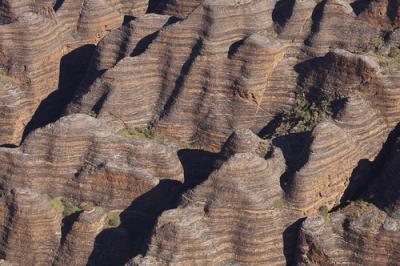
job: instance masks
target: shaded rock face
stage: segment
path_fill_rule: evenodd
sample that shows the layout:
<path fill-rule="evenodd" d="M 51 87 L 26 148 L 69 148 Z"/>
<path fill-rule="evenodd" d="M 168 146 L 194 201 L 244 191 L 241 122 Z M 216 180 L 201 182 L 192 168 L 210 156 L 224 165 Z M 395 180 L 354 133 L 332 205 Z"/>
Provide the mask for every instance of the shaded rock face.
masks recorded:
<path fill-rule="evenodd" d="M 212 151 L 218 151 L 224 141 L 234 129 L 241 127 L 258 127 L 253 121 L 266 120 L 272 116 L 271 106 L 280 104 L 269 101 L 267 95 L 274 92 L 268 89 L 268 84 L 273 72 L 284 56 L 284 44 L 267 36 L 274 29 L 271 17 L 272 7 L 271 3 L 264 1 L 245 2 L 237 6 L 232 2 L 227 1 L 222 4 L 205 2 L 194 10 L 187 18 L 162 29 L 154 38 L 145 53 L 132 57 L 125 57 L 90 86 L 87 93 L 80 95 L 69 108 L 70 112 L 89 112 L 102 100 L 98 112 L 100 119 L 121 119 L 131 127 L 153 124 L 159 132 L 181 142 L 186 143 Z M 237 16 L 243 22 L 240 27 L 231 28 L 230 16 Z M 101 45 L 100 58 L 113 52 Z M 146 20 L 149 28 L 157 19 Z M 142 105 L 130 105 L 131 101 L 142 102 Z"/>
<path fill-rule="evenodd" d="M 152 239 L 145 257 L 137 257 L 131 263 L 146 265 L 160 264 L 161 265 L 186 263 L 191 264 L 269 264 L 283 264 L 285 260 L 283 243 L 281 240 L 282 232 L 289 222 L 296 217 L 296 213 L 283 206 L 277 206 L 276 202 L 282 201 L 282 190 L 279 184 L 279 176 L 283 174 L 285 167 L 281 150 L 275 147 L 270 147 L 273 151 L 266 160 L 259 152 L 259 145 L 265 145 L 262 140 L 249 131 L 242 130 L 235 133 L 227 143 L 220 155 L 218 166 L 210 175 L 206 181 L 183 195 L 183 201 L 177 209 L 164 212 L 158 220 Z"/>
<path fill-rule="evenodd" d="M 16 265 L 376 265 L 398 265 L 400 201 L 399 197 L 400 45 L 400 6 L 398 1 L 287 0 L 141 0 L 137 1 L 119 0 L 0 0 L 0 255 L 1 263 Z"/>
<path fill-rule="evenodd" d="M 18 94 L 6 86 L 2 86 L 3 95 L 13 94 L 13 100 L 15 107 L 1 113 L 1 120 L 13 125 L 6 130 L 2 131 L 0 135 L 0 143 L 19 145 L 26 126 L 34 118 L 35 110 L 37 116 L 43 114 L 38 114 L 37 110 L 41 102 L 50 98 L 51 103 L 46 104 L 56 106 L 45 111 L 52 112 L 61 112 L 57 108 L 60 103 L 65 105 L 65 99 L 70 98 L 79 79 L 79 72 L 70 77 L 65 78 L 71 68 L 76 68 L 85 73 L 87 65 L 83 62 L 66 68 L 61 62 L 84 45 L 95 44 L 107 33 L 121 25 L 125 14 L 136 15 L 145 13 L 148 3 L 144 1 L 136 1 L 132 3 L 125 1 L 108 1 L 104 0 L 98 1 L 89 0 L 81 1 L 56 1 L 33 1 L 28 0 L 24 1 L 3 1 L 0 5 L 0 37 L 0 68 L 16 83 Z M 91 51 L 86 51 L 79 56 L 80 60 L 90 60 Z M 2 103 L 4 109 L 7 103 Z M 70 84 L 71 79 L 76 81 Z"/>
<path fill-rule="evenodd" d="M 297 261 L 299 265 L 308 265 L 313 264 L 322 265 L 333 265 L 337 263 L 352 265 L 396 265 L 398 262 L 398 253 L 396 249 L 398 245 L 398 220 L 389 216 L 383 211 L 378 209 L 373 205 L 362 205 L 359 203 L 347 207 L 342 210 L 329 215 L 325 220 L 320 216 L 306 219 L 303 223 L 301 228 Z"/>
<path fill-rule="evenodd" d="M 139 216 L 142 220 L 138 223 L 138 227 L 149 223 L 159 208 L 165 208 L 166 202 L 173 201 L 180 183 L 183 182 L 183 170 L 174 147 L 160 142 L 140 139 L 133 139 L 116 134 L 105 124 L 90 116 L 78 114 L 65 117 L 56 122 L 34 132 L 28 136 L 19 148 L 1 148 L 3 168 L 1 184 L 2 191 L 12 191 L 3 197 L 1 230 L 2 238 L 1 255 L 8 262 L 22 265 L 27 262 L 37 265 L 65 265 L 73 262 L 76 266 L 86 264 L 97 247 L 96 238 L 111 225 L 119 226 L 110 220 L 119 220 L 119 213 L 132 205 L 135 200 L 156 189 L 160 198 L 154 202 L 154 197 L 145 200 L 146 204 L 151 201 L 154 206 L 142 209 Z M 132 256 L 131 251 L 136 253 L 130 232 L 122 227 L 112 231 L 111 237 L 119 239 L 118 235 L 122 233 L 126 240 L 114 256 Z M 166 181 L 171 182 L 167 190 L 158 188 Z M 38 249 L 31 250 L 29 245 L 34 245 Z M 29 250 L 30 256 L 22 255 Z M 128 222 L 124 221 L 123 225 L 128 226 Z M 104 207 L 91 207 L 100 205 Z M 72 210 L 67 214 L 68 208 Z"/>
<path fill-rule="evenodd" d="M 38 194 L 27 188 L 18 188 L 3 196 L 0 205 L 2 216 L 0 224 L 0 230 L 2 241 L 0 248 L 0 252 L 5 260 L 9 261 L 18 265 L 22 265 L 27 262 L 38 265 L 48 265 L 51 263 L 61 236 L 60 228 L 61 218 L 47 201 Z M 30 251 L 25 253 L 24 251 Z"/>
<path fill-rule="evenodd" d="M 92 117 L 78 114 L 65 117 L 55 123 L 34 132 L 26 139 L 21 147 L 14 149 L 2 148 L 2 163 L 4 163 L 4 173 L 1 182 L 3 188 L 29 185 L 32 188 L 43 193 L 66 196 L 82 201 L 87 201 L 97 204 L 104 204 L 119 208 L 127 207 L 132 199 L 146 192 L 157 185 L 161 179 L 183 181 L 183 171 L 177 156 L 173 149 L 160 143 L 156 143 L 144 140 L 134 140 L 115 134 L 104 124 Z M 6 169 L 8 164 L 15 164 L 14 170 L 10 172 Z"/>

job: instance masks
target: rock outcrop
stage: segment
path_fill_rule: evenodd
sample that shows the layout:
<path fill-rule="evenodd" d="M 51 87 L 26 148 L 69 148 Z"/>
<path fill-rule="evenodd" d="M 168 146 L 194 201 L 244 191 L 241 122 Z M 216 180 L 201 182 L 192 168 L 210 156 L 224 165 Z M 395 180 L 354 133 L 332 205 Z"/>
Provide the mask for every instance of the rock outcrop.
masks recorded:
<path fill-rule="evenodd" d="M 0 143 L 18 145 L 28 124 L 37 112 L 39 105 L 53 93 L 59 98 L 68 98 L 79 82 L 79 72 L 73 76 L 66 77 L 68 69 L 62 64 L 62 60 L 66 61 L 69 55 L 79 50 L 84 45 L 95 44 L 105 35 L 113 29 L 117 28 L 122 24 L 125 14 L 137 15 L 146 13 L 148 1 L 136 1 L 132 3 L 125 1 L 88 0 L 76 1 L 69 0 L 63 1 L 38 1 L 28 0 L 24 1 L 3 1 L 0 5 L 0 68 L 19 85 L 21 93 L 15 93 L 3 85 L 4 95 L 13 95 L 11 101 L 15 103 L 17 109 L 2 113 L 2 120 L 8 121 L 8 129 L 0 132 Z M 86 72 L 86 64 L 82 62 L 69 68 L 81 67 L 78 71 Z M 52 99 L 57 107 L 59 99 Z M 56 10 L 52 10 L 54 3 Z M 55 112 L 51 108 L 48 112 Z M 81 60 L 85 57 L 79 56 Z M 5 108 L 6 104 L 0 107 Z M 70 80 L 76 81 L 71 83 Z"/>
<path fill-rule="evenodd" d="M 60 226 L 61 228 L 61 216 L 56 212 L 48 201 L 40 195 L 27 188 L 15 188 L 9 193 L 2 195 L 0 206 L 1 211 L 0 230 L 1 237 L 0 252 L 3 259 L 13 264 L 22 265 L 28 263 L 38 265 L 49 265 L 52 261 L 58 246 L 61 235 Z"/>
<path fill-rule="evenodd" d="M 174 149 L 156 141 L 133 139 L 112 133 L 110 129 L 103 123 L 90 116 L 78 114 L 66 117 L 55 123 L 31 133 L 21 147 L 15 149 L 11 148 L 1 148 L 2 178 L 0 182 L 4 189 L 22 186 L 28 186 L 36 191 L 57 196 L 62 196 L 74 199 L 80 202 L 85 201 L 117 208 L 126 208 L 132 200 L 154 187 L 163 179 L 183 181 L 183 171 L 178 158 Z"/>
<path fill-rule="evenodd" d="M 399 188 L 400 54 L 400 4 L 391 0 L 325 0 L 321 1 L 303 0 L 59 0 L 3 0 L 0 6 L 0 264 L 23 265 L 244 265 L 398 265 L 398 232 L 400 212 Z"/>
<path fill-rule="evenodd" d="M 109 70 L 89 88 L 87 93 L 80 95 L 70 107 L 70 112 L 88 112 L 101 103 L 99 110 L 99 119 L 121 119 L 132 128 L 153 124 L 160 133 L 183 142 L 209 150 L 218 151 L 224 141 L 234 129 L 241 127 L 257 129 L 257 121 L 267 121 L 272 118 L 273 109 L 283 105 L 279 96 L 286 91 L 278 92 L 268 86 L 270 80 L 274 78 L 274 72 L 284 56 L 284 44 L 268 36 L 272 30 L 271 3 L 263 1 L 246 2 L 238 5 L 231 1 L 226 1 L 220 4 L 207 1 L 198 7 L 185 19 L 161 30 L 144 53 L 135 57 L 126 57 Z M 231 30 L 231 19 L 236 15 L 243 21 L 242 26 Z M 129 105 L 130 101 L 146 103 L 141 105 Z"/>
<path fill-rule="evenodd" d="M 94 247 L 96 237 L 106 225 L 106 219 L 107 217 L 105 211 L 100 207 L 96 207 L 80 213 L 78 220 L 73 223 L 71 230 L 62 240 L 54 261 L 54 265 L 67 265 L 65 264 L 80 265 L 85 264 L 89 259 L 91 253 Z"/>
<path fill-rule="evenodd" d="M 327 214 L 309 218 L 304 221 L 300 233 L 300 242 L 297 257 L 298 265 L 308 265 L 312 264 L 321 265 L 333 265 L 337 264 L 356 265 L 397 265 L 399 258 L 398 250 L 399 244 L 398 219 L 392 218 L 371 204 L 360 202 L 356 202 L 342 210 L 331 214 Z"/>
<path fill-rule="evenodd" d="M 232 135 L 224 147 L 216 164 L 216 168 L 205 182 L 183 195 L 183 201 L 177 209 L 164 212 L 158 220 L 155 230 L 145 257 L 137 257 L 131 262 L 143 265 L 172 265 L 195 264 L 201 265 L 215 264 L 277 265 L 284 264 L 284 249 L 282 239 L 282 234 L 286 226 L 295 221 L 296 213 L 286 206 L 279 180 L 285 169 L 282 153 L 279 148 L 270 146 L 248 130 L 239 130 Z"/>
<path fill-rule="evenodd" d="M 20 148 L 1 148 L 3 170 L 1 184 L 3 191 L 12 191 L 10 196 L 3 197 L 4 201 L 2 207 L 4 216 L 0 225 L 3 235 L 1 254 L 8 262 L 20 265 L 24 262 L 43 265 L 47 265 L 53 261 L 57 266 L 73 262 L 77 265 L 86 264 L 93 251 L 98 234 L 106 228 L 108 214 L 99 207 L 84 211 L 75 223 L 72 216 L 63 218 L 64 226 L 61 227 L 61 214 L 51 207 L 54 197 L 66 198 L 78 206 L 100 205 L 109 210 L 128 208 L 133 201 L 157 186 L 161 180 L 183 181 L 183 171 L 174 148 L 154 140 L 134 139 L 115 134 L 103 123 L 90 116 L 77 114 L 66 117 L 56 123 L 35 131 L 29 135 Z M 127 241 L 120 254 L 124 254 L 126 248 L 130 250 L 128 234 L 125 233 Z M 142 215 L 153 215 L 155 208 L 143 210 Z M 165 202 L 177 192 L 172 192 L 164 198 Z M 29 246 L 34 244 L 37 249 L 28 252 Z M 16 187 L 29 187 L 29 189 L 12 189 Z M 65 228 L 73 226 L 69 231 Z M 29 258 L 25 253 L 30 253 Z M 122 232 L 123 228 L 117 230 Z"/>
<path fill-rule="evenodd" d="M 310 148 L 310 154 L 306 163 L 294 176 L 289 185 L 289 189 L 290 201 L 296 206 L 306 212 L 314 212 L 320 207 L 325 205 L 331 207 L 340 203 L 343 199 L 344 193 L 349 187 L 350 178 L 352 182 L 352 189 L 356 189 L 357 185 L 360 186 L 366 179 L 367 173 L 372 170 L 359 162 L 373 162 L 382 148 L 388 136 L 389 132 L 386 124 L 383 118 L 364 100 L 360 97 L 349 98 L 341 116 L 332 122 L 325 122 L 318 125 L 313 132 L 313 138 Z"/>

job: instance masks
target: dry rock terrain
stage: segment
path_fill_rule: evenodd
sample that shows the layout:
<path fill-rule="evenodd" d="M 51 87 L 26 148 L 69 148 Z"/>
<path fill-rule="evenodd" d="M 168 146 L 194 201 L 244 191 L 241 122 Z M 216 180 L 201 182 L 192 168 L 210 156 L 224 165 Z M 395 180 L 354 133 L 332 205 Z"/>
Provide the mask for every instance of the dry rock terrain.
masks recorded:
<path fill-rule="evenodd" d="M 329 265 L 400 265 L 400 0 L 15 0 L 0 0 L 0 265 Z"/>

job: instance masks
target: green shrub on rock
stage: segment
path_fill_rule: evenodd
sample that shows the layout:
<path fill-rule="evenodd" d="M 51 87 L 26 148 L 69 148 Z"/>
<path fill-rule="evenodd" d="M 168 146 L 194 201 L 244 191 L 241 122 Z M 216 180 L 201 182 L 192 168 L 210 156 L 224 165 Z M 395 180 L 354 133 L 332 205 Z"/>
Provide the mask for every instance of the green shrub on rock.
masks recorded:
<path fill-rule="evenodd" d="M 71 201 L 65 198 L 58 197 L 54 197 L 49 195 L 48 198 L 48 200 L 56 211 L 62 214 L 63 217 L 65 217 L 69 216 L 74 213 L 82 211 L 82 209 L 77 206 Z"/>
<path fill-rule="evenodd" d="M 400 48 L 398 47 L 392 47 L 389 52 L 388 56 L 392 58 L 400 58 Z"/>
<path fill-rule="evenodd" d="M 126 128 L 118 132 L 120 135 L 131 138 L 138 139 L 147 139 L 152 140 L 156 138 L 156 135 L 155 130 L 149 127 L 145 127 L 143 128 Z"/>
<path fill-rule="evenodd" d="M 296 101 L 292 108 L 279 114 L 279 120 L 278 125 L 275 129 L 274 135 L 283 135 L 289 133 L 295 133 L 312 131 L 319 123 L 329 118 L 335 117 L 340 109 L 339 104 L 341 107 L 347 98 L 338 94 L 334 96 L 325 96 L 320 99 L 309 100 L 304 96 L 297 97 Z"/>
<path fill-rule="evenodd" d="M 0 82 L 3 81 L 11 81 L 13 80 L 12 77 L 8 76 L 5 70 L 1 67 L 0 68 Z"/>
<path fill-rule="evenodd" d="M 120 219 L 120 215 L 119 212 L 110 212 L 107 216 L 107 226 L 112 227 L 118 227 L 121 223 Z"/>

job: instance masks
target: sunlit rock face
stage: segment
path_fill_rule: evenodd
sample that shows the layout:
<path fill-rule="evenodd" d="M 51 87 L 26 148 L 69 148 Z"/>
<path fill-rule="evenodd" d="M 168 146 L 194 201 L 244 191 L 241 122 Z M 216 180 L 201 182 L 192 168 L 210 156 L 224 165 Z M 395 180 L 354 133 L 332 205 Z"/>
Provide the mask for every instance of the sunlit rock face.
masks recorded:
<path fill-rule="evenodd" d="M 398 1 L 296 0 L 141 0 L 137 1 L 119 0 L 5 0 L 0 2 L 0 259 L 7 265 L 372 265 L 398 265 L 399 194 L 400 48 L 400 9 Z"/>

